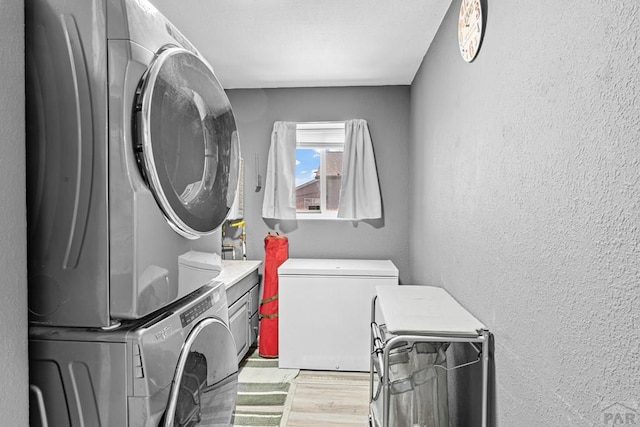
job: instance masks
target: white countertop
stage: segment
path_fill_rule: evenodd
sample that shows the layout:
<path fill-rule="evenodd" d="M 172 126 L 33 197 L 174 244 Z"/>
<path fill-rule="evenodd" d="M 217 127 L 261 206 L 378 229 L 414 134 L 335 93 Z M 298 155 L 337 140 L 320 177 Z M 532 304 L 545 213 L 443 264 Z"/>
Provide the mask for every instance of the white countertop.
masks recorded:
<path fill-rule="evenodd" d="M 261 264 L 261 261 L 249 260 L 245 261 L 241 260 L 222 260 L 222 272 L 214 279 L 225 283 L 225 288 L 228 289 L 258 268 Z"/>
<path fill-rule="evenodd" d="M 410 334 L 456 336 L 479 336 L 479 330 L 486 329 L 485 326 L 456 301 L 446 290 L 438 287 L 401 285 L 392 287 L 386 286 L 378 286 L 376 290 L 378 297 L 378 303 L 386 324 L 388 331 L 393 334 Z"/>

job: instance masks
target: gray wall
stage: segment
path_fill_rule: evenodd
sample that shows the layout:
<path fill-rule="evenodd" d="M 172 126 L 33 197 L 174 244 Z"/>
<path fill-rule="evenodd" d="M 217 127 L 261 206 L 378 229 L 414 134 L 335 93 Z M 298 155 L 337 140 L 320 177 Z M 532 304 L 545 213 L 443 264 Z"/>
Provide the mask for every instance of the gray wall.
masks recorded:
<path fill-rule="evenodd" d="M 0 301 L 0 323 L 2 327 L 2 338 L 0 346 L 0 360 L 4 364 L 0 373 L 0 413 L 2 417 L 0 424 L 8 426 L 28 426 L 27 317 L 26 238 L 25 193 L 24 68 L 24 5 L 22 1 L 13 2 L 5 1 L 0 4 L 0 116 L 0 183 L 0 262 L 0 287 L 2 294 Z"/>
<path fill-rule="evenodd" d="M 460 0 L 454 1 L 411 87 L 411 230 L 411 278 L 417 282 L 445 287 L 495 333 L 496 426 L 567 426 L 604 425 L 604 415 L 619 408 L 616 403 L 638 410 L 640 402 L 640 92 L 640 7 L 637 1 L 489 1 L 486 35 L 477 60 L 469 64 L 460 59 L 456 29 Z M 472 425 L 461 410 L 456 425 Z"/>
<path fill-rule="evenodd" d="M 249 259 L 264 259 L 264 236 L 271 230 L 284 232 L 289 238 L 289 256 L 293 258 L 336 258 L 391 259 L 403 275 L 408 269 L 408 240 L 410 232 L 408 225 L 408 196 L 409 86 L 404 86 L 384 87 L 294 88 L 252 90 L 228 90 L 228 94 L 238 123 L 242 153 L 246 165 L 245 186 L 245 218 L 247 222 L 248 254 Z M 294 223 L 280 224 L 262 218 L 261 213 L 264 190 L 255 192 L 255 155 L 258 154 L 260 174 L 264 177 L 272 129 L 274 121 L 317 121 L 342 120 L 362 117 L 368 121 L 374 147 L 381 189 L 384 214 L 383 221 L 358 222 L 344 221 L 300 220 Z"/>

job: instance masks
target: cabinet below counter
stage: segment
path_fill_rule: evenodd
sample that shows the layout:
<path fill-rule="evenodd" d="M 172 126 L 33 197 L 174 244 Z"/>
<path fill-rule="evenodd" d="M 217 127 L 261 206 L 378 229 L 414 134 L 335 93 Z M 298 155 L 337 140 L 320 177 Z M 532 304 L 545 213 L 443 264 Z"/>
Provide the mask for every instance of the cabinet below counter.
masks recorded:
<path fill-rule="evenodd" d="M 258 272 L 261 261 L 250 261 L 222 260 L 222 272 L 215 280 L 223 282 L 225 285 L 229 310 L 229 327 L 235 340 L 238 353 L 238 362 L 245 356 L 252 344 L 256 343 L 258 332 L 258 310 L 260 298 L 259 291 L 260 280 Z"/>

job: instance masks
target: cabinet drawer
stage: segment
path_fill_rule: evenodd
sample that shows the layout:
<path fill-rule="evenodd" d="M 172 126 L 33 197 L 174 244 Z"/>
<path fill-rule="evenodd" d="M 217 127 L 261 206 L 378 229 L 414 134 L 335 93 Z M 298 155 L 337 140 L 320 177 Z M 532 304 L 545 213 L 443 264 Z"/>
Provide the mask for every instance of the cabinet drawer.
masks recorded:
<path fill-rule="evenodd" d="M 259 277 L 257 269 L 255 270 L 228 288 L 227 289 L 227 298 L 229 305 L 235 303 L 238 299 L 244 295 L 254 286 L 259 283 Z"/>

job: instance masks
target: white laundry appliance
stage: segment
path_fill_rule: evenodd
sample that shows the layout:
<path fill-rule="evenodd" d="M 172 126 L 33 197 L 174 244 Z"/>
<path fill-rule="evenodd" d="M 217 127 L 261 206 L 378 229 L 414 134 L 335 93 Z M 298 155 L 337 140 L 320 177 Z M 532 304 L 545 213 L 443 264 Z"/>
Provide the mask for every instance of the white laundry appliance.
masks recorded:
<path fill-rule="evenodd" d="M 147 318 L 123 322 L 118 330 L 106 331 L 100 328 L 72 328 L 33 326 L 29 330 L 30 370 L 30 426 L 35 427 L 46 426 L 67 427 L 71 426 L 168 427 L 173 426 L 228 427 L 235 407 L 238 383 L 238 367 L 235 343 L 228 327 L 228 312 L 225 285 L 221 282 L 212 282 L 164 309 L 161 313 Z"/>
<path fill-rule="evenodd" d="M 376 295 L 376 286 L 398 286 L 398 268 L 389 260 L 331 259 L 300 259 L 290 258 L 278 267 L 279 321 L 279 367 L 320 370 L 353 371 L 369 372 L 371 299 Z"/>
<path fill-rule="evenodd" d="M 88 327 L 111 327 L 121 321 L 142 318 L 197 290 L 203 283 L 179 279 L 179 258 L 193 249 L 203 250 L 198 239 L 211 234 L 223 223 L 234 200 L 237 187 L 240 153 L 235 119 L 227 97 L 209 65 L 187 39 L 146 0 L 26 0 L 27 143 L 27 173 L 29 308 L 31 324 Z"/>
<path fill-rule="evenodd" d="M 195 251 L 193 250 L 179 256 L 178 262 L 179 266 L 179 286 L 189 286 L 189 283 L 206 283 L 218 277 L 222 270 L 222 261 L 220 255 L 214 253 Z"/>

